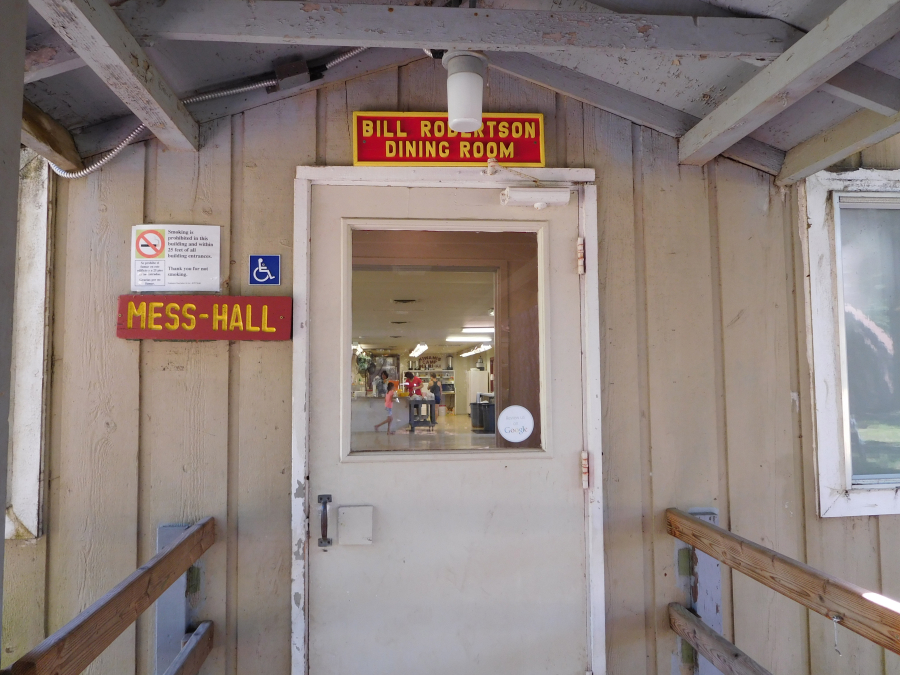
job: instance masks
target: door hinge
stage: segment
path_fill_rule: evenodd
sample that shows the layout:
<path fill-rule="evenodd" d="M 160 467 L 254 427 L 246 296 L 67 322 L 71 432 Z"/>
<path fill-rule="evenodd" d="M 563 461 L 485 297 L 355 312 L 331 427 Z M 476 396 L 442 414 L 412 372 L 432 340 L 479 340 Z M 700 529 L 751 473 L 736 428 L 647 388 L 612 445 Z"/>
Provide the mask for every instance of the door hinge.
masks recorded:
<path fill-rule="evenodd" d="M 581 456 L 581 466 L 582 482 L 582 486 L 585 490 L 589 489 L 589 479 L 590 473 L 589 460 L 589 456 L 587 451 L 582 451 Z"/>
<path fill-rule="evenodd" d="M 585 241 L 584 237 L 577 237 L 577 269 L 578 275 L 585 275 Z"/>

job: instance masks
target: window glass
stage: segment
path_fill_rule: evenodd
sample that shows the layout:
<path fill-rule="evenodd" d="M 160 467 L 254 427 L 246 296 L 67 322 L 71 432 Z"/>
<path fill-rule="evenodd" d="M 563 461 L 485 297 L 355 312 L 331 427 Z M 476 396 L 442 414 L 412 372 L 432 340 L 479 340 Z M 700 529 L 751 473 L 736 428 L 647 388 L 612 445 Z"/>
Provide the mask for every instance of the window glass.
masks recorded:
<path fill-rule="evenodd" d="M 541 448 L 537 249 L 536 235 L 528 233 L 353 231 L 351 379 L 351 452 L 490 451 L 500 449 L 534 449 Z"/>
<path fill-rule="evenodd" d="M 841 208 L 839 233 L 843 302 L 843 346 L 846 363 L 846 386 L 849 408 L 849 434 L 853 478 L 858 480 L 897 479 L 900 475 L 900 360 L 896 351 L 900 346 L 900 210 L 891 209 Z"/>

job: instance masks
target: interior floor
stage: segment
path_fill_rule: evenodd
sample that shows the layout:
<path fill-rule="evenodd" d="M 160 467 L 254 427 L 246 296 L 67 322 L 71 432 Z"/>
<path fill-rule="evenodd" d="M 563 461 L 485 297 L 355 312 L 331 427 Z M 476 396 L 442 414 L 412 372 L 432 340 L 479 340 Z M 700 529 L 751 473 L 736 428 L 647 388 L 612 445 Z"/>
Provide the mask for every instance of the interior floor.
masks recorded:
<path fill-rule="evenodd" d="M 395 419 L 392 428 L 393 434 L 388 435 L 384 426 L 381 431 L 353 432 L 351 436 L 351 452 L 413 451 L 436 450 L 492 449 L 497 447 L 495 434 L 478 433 L 472 430 L 470 417 L 466 415 L 446 415 L 437 417 L 437 423 L 432 431 L 418 426 L 412 434 L 406 419 Z"/>

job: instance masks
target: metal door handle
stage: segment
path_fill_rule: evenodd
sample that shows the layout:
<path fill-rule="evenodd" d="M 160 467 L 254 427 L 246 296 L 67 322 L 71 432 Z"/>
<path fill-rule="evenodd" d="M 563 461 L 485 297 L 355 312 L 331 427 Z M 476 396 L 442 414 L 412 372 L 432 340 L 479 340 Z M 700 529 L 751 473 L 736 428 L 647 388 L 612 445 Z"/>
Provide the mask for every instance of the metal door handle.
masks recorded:
<path fill-rule="evenodd" d="M 332 539 L 328 537 L 328 505 L 332 500 L 331 494 L 322 494 L 318 496 L 318 502 L 320 506 L 320 518 L 321 536 L 318 540 L 318 547 L 328 547 L 332 545 Z"/>

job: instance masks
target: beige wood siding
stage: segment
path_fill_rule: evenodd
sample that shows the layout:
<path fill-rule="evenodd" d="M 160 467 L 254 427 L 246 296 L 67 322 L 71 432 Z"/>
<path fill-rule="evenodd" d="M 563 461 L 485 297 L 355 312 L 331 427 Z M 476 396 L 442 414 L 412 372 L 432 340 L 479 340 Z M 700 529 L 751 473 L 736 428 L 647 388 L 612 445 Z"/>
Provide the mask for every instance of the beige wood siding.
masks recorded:
<path fill-rule="evenodd" d="M 224 290 L 237 295 L 259 293 L 245 286 L 249 253 L 281 253 L 285 266 L 281 292 L 291 289 L 293 177 L 297 164 L 350 164 L 350 113 L 354 110 L 431 110 L 445 108 L 445 73 L 437 63 L 423 61 L 289 98 L 201 126 L 203 150 L 198 154 L 167 151 L 155 141 L 134 145 L 98 174 L 59 186 L 56 202 L 52 398 L 46 538 L 36 546 L 17 542 L 7 550 L 4 666 L 38 638 L 36 625 L 54 631 L 154 554 L 157 525 L 216 516 L 220 539 L 202 560 L 202 586 L 191 598 L 193 616 L 216 621 L 216 642 L 204 674 L 290 673 L 290 344 L 128 342 L 114 338 L 116 296 L 128 292 L 128 244 L 132 224 L 176 222 L 222 225 Z M 513 77 L 490 72 L 486 109 L 545 113 L 548 165 L 596 168 L 599 189 L 600 269 L 601 316 L 609 674 L 664 675 L 679 671 L 676 638 L 667 625 L 666 603 L 686 600 L 662 514 L 667 507 L 714 506 L 724 527 L 865 587 L 900 597 L 900 517 L 819 520 L 816 516 L 808 373 L 801 288 L 797 192 L 779 190 L 768 175 L 722 158 L 702 168 L 678 165 L 676 140 Z M 842 628 L 836 656 L 832 624 L 742 577 L 725 572 L 723 592 L 726 636 L 774 673 L 896 673 L 899 661 Z M 152 609 L 89 672 L 148 675 L 154 671 Z M 900 168 L 900 151 L 881 145 L 862 160 Z"/>

